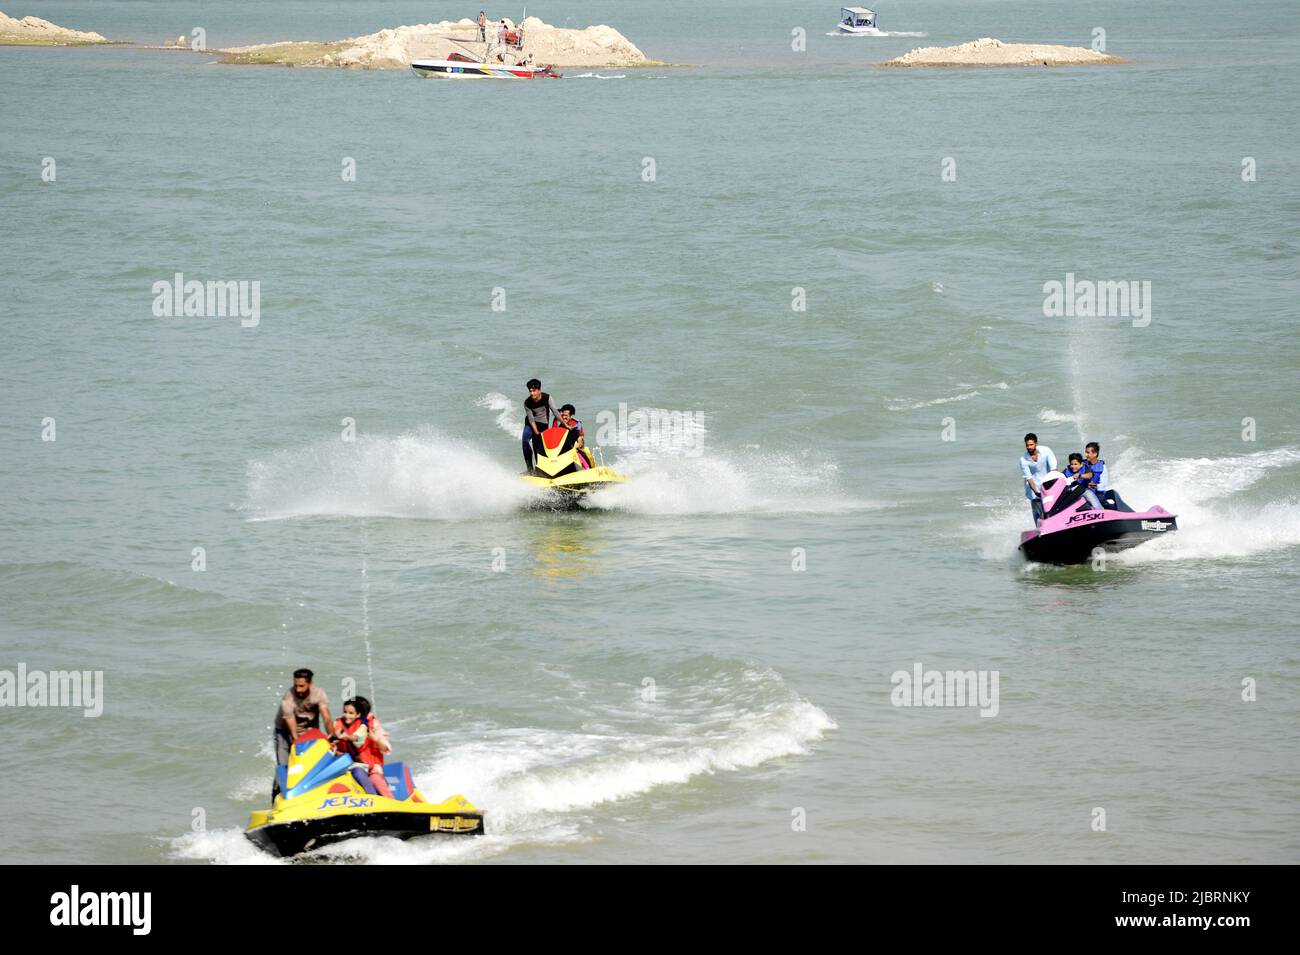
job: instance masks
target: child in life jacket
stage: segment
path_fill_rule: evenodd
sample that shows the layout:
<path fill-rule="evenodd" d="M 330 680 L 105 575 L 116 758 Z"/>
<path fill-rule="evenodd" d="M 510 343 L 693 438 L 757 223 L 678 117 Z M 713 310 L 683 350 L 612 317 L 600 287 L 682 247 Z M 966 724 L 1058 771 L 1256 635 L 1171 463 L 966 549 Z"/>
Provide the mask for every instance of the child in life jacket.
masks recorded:
<path fill-rule="evenodd" d="M 1082 455 L 1075 453 L 1070 453 L 1067 468 L 1063 473 L 1067 483 L 1077 483 L 1084 488 L 1083 495 L 1091 507 L 1096 510 L 1103 510 L 1102 505 L 1095 492 L 1087 485 L 1094 480 L 1094 475 L 1090 465 L 1085 465 Z"/>
<path fill-rule="evenodd" d="M 392 798 L 392 794 L 383 774 L 384 754 L 393 751 L 387 733 L 371 711 L 371 705 L 365 697 L 358 697 L 345 701 L 341 718 L 334 721 L 335 752 L 349 754 L 356 763 L 351 770 L 353 777 L 367 793 Z"/>

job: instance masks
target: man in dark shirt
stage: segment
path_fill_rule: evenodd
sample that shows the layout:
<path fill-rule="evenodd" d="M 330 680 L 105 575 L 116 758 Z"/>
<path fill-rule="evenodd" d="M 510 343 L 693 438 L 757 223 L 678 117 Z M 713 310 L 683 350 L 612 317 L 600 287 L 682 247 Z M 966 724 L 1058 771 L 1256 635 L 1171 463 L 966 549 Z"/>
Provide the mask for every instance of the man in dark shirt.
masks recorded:
<path fill-rule="evenodd" d="M 278 765 L 288 765 L 292 742 L 302 733 L 311 729 L 323 729 L 328 731 L 332 724 L 327 695 L 323 689 L 313 683 L 314 673 L 309 669 L 304 668 L 293 671 L 293 684 L 282 697 L 274 722 L 273 741 Z M 272 795 L 273 801 L 279 790 L 278 779 L 273 782 Z"/>
<path fill-rule="evenodd" d="M 529 397 L 524 401 L 525 417 L 522 438 L 522 448 L 526 466 L 526 473 L 532 473 L 534 467 L 533 450 L 533 438 L 549 428 L 554 420 L 559 419 L 559 413 L 556 409 L 550 396 L 541 390 L 541 382 L 534 378 L 527 382 Z"/>

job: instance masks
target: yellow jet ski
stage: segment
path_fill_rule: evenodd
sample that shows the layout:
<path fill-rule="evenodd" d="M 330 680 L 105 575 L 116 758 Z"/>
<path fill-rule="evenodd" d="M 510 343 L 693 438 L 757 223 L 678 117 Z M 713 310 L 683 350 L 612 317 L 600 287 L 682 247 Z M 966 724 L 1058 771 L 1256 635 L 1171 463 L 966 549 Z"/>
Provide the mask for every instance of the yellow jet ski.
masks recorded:
<path fill-rule="evenodd" d="M 521 479 L 533 486 L 557 492 L 564 498 L 575 503 L 580 497 L 626 481 L 626 477 L 603 464 L 597 465 L 589 452 L 577 447 L 579 431 L 558 425 L 533 436 L 535 464 L 532 472 Z"/>
<path fill-rule="evenodd" d="M 314 728 L 298 736 L 291 747 L 288 766 L 276 766 L 279 791 L 270 810 L 252 811 L 246 836 L 261 848 L 282 856 L 290 856 L 357 836 L 387 836 L 405 839 L 428 834 L 479 835 L 484 832 L 484 814 L 459 794 L 438 803 L 428 803 L 414 786 L 408 768 L 401 762 L 384 764 L 384 774 L 393 798 L 369 794 L 351 774 L 352 757 L 335 753 L 325 735 Z"/>

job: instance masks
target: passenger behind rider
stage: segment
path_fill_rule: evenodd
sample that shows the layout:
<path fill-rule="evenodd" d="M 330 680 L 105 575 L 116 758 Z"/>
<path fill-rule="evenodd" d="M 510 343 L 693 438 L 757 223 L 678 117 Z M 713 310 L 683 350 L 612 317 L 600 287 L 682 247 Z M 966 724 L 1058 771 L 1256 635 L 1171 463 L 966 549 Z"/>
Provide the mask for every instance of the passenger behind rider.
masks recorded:
<path fill-rule="evenodd" d="M 576 446 L 579 450 L 578 459 L 583 469 L 588 469 L 592 466 L 588 454 L 585 450 L 585 431 L 581 421 L 575 418 L 576 410 L 572 404 L 564 404 L 559 410 L 559 417 L 553 426 L 561 426 L 567 429 L 579 431 Z"/>
<path fill-rule="evenodd" d="M 392 794 L 383 774 L 384 754 L 392 751 L 388 734 L 371 711 L 371 705 L 366 698 L 359 696 L 344 702 L 342 717 L 333 723 L 334 747 L 336 752 L 351 756 L 355 763 L 351 770 L 353 777 L 367 793 L 392 798 Z"/>
<path fill-rule="evenodd" d="M 1099 443 L 1090 441 L 1085 448 L 1085 456 L 1088 468 L 1092 474 L 1089 486 L 1095 494 L 1104 499 L 1113 496 L 1109 484 L 1108 472 L 1104 460 L 1099 458 Z"/>

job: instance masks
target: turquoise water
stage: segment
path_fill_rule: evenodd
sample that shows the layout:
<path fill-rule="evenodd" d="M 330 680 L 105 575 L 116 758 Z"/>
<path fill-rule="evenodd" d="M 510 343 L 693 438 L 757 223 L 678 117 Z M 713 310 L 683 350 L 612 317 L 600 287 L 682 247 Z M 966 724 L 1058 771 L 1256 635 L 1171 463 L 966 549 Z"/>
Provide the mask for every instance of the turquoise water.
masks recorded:
<path fill-rule="evenodd" d="M 695 69 L 606 70 L 539 85 L 416 82 L 411 74 L 220 67 L 197 55 L 118 49 L 0 49 L 0 264 L 7 346 L 1 354 L 0 668 L 103 670 L 104 716 L 57 708 L 6 710 L 10 731 L 28 750 L 30 786 L 0 827 L 6 862 L 259 862 L 240 830 L 269 787 L 269 718 L 293 667 L 310 666 L 337 703 L 343 679 L 371 698 L 428 796 L 462 792 L 489 811 L 490 836 L 467 843 L 356 841 L 335 855 L 372 861 L 1296 862 L 1300 855 L 1295 596 L 1300 578 L 1300 429 L 1297 425 L 1298 15 L 1288 2 L 1229 11 L 1204 3 L 909 2 L 880 8 L 881 27 L 928 38 L 830 38 L 836 5 L 760 1 L 739 18 L 733 5 L 568 3 L 532 10 L 552 24 L 610 22 L 653 57 Z M 1015 460 L 1028 429 L 1061 455 L 1098 439 L 1127 500 L 1177 512 L 1180 532 L 1109 561 L 1103 570 L 1025 565 L 1015 547 L 1028 519 Z M 621 404 L 702 415 L 690 439 L 605 436 L 604 457 L 632 478 L 602 506 L 569 515 L 533 510 L 516 480 L 522 382 L 536 374 L 589 425 Z M 446 4 L 82 3 L 4 9 L 145 44 L 206 26 L 209 45 L 340 36 L 476 13 Z M 913 47 L 989 36 L 1087 45 L 1096 26 L 1130 66 L 1092 70 L 896 71 L 868 67 Z M 1066 277 L 1151 282 L 1152 320 L 1045 318 L 1043 284 Z M 891 673 L 923 668 L 999 671 L 999 711 L 891 706 Z M 153 317 L 153 282 L 186 278 L 260 281 L 260 319 Z M 795 26 L 808 31 L 807 52 L 789 50 Z"/>

